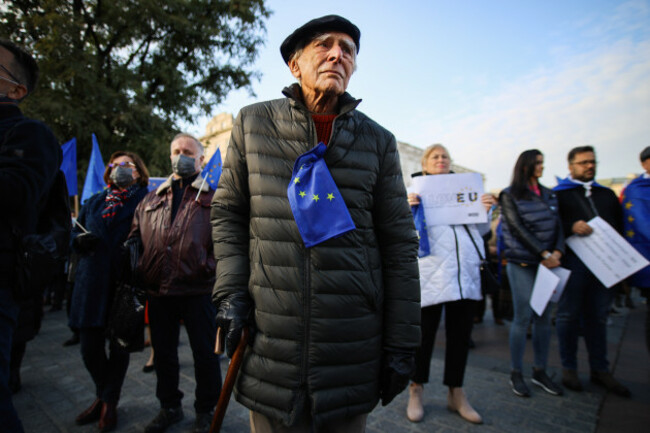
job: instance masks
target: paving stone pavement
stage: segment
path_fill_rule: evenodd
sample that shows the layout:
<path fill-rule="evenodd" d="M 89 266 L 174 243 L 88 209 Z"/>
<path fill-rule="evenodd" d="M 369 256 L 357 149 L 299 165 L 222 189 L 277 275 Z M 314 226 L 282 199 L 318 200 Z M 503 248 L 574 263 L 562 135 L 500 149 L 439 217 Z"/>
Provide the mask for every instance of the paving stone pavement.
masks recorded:
<path fill-rule="evenodd" d="M 593 432 L 597 430 L 600 411 L 606 396 L 604 391 L 588 383 L 588 367 L 583 342 L 580 348 L 579 371 L 586 391 L 578 394 L 567 390 L 564 397 L 555 397 L 547 394 L 530 383 L 530 364 L 532 360 L 532 348 L 528 345 L 525 357 L 527 368 L 523 375 L 531 387 L 532 398 L 515 397 L 509 387 L 508 325 L 497 327 L 488 311 L 483 323 L 476 325 L 472 335 L 477 347 L 470 352 L 464 387 L 469 400 L 484 418 L 484 425 L 472 425 L 446 409 L 446 390 L 441 383 L 444 366 L 444 326 L 439 331 L 431 371 L 431 383 L 424 387 L 425 417 L 421 423 L 411 423 L 404 417 L 408 396 L 404 391 L 387 407 L 378 406 L 368 417 L 367 433 L 436 432 L 550 432 L 554 433 Z M 28 345 L 22 369 L 22 390 L 14 396 L 14 403 L 28 433 L 70 432 L 87 433 L 98 431 L 96 425 L 76 426 L 74 417 L 94 400 L 93 385 L 81 359 L 78 346 L 62 347 L 62 342 L 71 336 L 64 311 L 45 312 L 41 333 Z M 118 432 L 142 432 L 145 426 L 158 412 L 159 405 L 155 395 L 155 373 L 143 373 L 142 368 L 150 353 L 146 350 L 132 355 L 118 411 Z M 168 429 L 169 433 L 190 432 L 194 418 L 193 402 L 194 378 L 191 353 L 184 329 L 179 350 L 181 369 L 180 386 L 184 393 L 183 405 L 185 420 Z M 222 429 L 223 433 L 248 433 L 248 410 L 232 399 Z M 623 314 L 612 318 L 608 336 L 610 359 L 615 366 L 629 311 L 623 308 Z M 555 335 L 553 335 L 548 372 L 559 380 L 561 372 Z M 633 400 L 614 400 L 617 405 L 639 404 Z M 648 362 L 647 353 L 639 352 L 639 362 Z M 221 365 L 224 377 L 229 360 L 223 359 Z M 648 384 L 648 377 L 644 377 L 637 389 Z M 635 312 L 641 315 L 647 306 L 641 305 Z"/>

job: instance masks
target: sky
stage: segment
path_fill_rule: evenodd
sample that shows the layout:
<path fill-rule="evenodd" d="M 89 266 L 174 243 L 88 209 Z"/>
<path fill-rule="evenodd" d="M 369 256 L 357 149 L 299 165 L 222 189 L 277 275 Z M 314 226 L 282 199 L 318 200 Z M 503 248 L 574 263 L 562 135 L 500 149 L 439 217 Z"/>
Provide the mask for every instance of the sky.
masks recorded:
<path fill-rule="evenodd" d="M 231 93 L 223 104 L 214 107 L 212 116 L 226 111 L 236 115 L 241 108 L 252 103 L 282 97 L 281 89 L 295 81 L 280 56 L 279 47 L 286 36 L 310 19 L 329 14 L 343 15 L 361 29 L 358 69 L 351 78 L 348 93 L 363 100 L 358 109 L 392 132 L 398 140 L 423 149 L 432 143 L 443 143 L 449 150 L 454 163 L 485 173 L 487 190 L 503 188 L 509 184 L 516 159 L 522 151 L 536 147 L 545 154 L 545 169 L 542 184 L 555 186 L 555 176 L 565 177 L 568 173 L 566 155 L 572 147 L 589 144 L 596 148 L 598 163 L 597 178 L 621 177 L 642 171 L 639 160 L 640 151 L 650 144 L 650 0 L 490 0 L 401 0 L 330 0 L 319 2 L 288 0 L 271 0 L 266 4 L 273 13 L 267 21 L 267 41 L 253 67 L 263 76 L 251 86 L 255 96 L 244 90 Z M 209 117 L 198 117 L 188 131 L 199 136 L 204 134 Z"/>

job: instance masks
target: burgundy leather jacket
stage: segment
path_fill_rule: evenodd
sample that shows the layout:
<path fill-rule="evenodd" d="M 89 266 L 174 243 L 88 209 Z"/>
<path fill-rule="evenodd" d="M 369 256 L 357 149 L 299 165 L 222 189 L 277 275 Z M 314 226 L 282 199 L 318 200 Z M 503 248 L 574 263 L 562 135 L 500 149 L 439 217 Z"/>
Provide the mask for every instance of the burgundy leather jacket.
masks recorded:
<path fill-rule="evenodd" d="M 162 296 L 185 296 L 211 293 L 215 280 L 215 266 L 210 219 L 210 204 L 214 193 L 206 182 L 201 188 L 203 178 L 199 175 L 190 186 L 186 188 L 173 224 L 171 220 L 172 198 L 171 177 L 166 180 L 158 189 L 147 194 L 137 207 L 133 220 L 129 237 L 140 237 L 143 247 L 143 251 L 138 262 L 138 270 L 140 281 L 150 294 Z M 199 187 L 201 192 L 197 198 Z"/>

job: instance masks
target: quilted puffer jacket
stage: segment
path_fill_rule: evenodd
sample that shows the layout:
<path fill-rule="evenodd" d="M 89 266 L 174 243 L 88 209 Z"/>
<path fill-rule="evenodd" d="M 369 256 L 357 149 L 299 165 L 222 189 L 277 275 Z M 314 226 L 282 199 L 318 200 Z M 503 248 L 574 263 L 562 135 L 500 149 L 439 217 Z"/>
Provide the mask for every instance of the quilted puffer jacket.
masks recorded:
<path fill-rule="evenodd" d="M 356 109 L 359 102 L 346 93 L 340 97 L 339 113 L 334 122 L 325 160 L 356 226 L 355 230 L 311 248 L 305 248 L 292 214 L 287 196 L 294 160 L 317 145 L 315 126 L 310 114 L 301 101 L 299 85 L 283 89 L 287 98 L 257 104 L 243 108 L 236 119 L 218 188 L 213 199 L 211 216 L 217 271 L 213 299 L 216 305 L 234 291 L 246 291 L 254 303 L 255 339 L 246 351 L 235 389 L 236 400 L 251 409 L 291 425 L 307 405 L 317 423 L 333 419 L 370 412 L 378 402 L 381 357 L 386 348 L 413 351 L 420 345 L 420 312 L 417 258 L 418 240 L 407 200 L 394 136 Z"/>
<path fill-rule="evenodd" d="M 510 188 L 504 189 L 500 195 L 499 200 L 503 216 L 503 231 L 505 246 L 505 256 L 508 262 L 534 264 L 540 263 L 542 259 L 541 254 L 545 250 L 552 252 L 557 249 L 564 254 L 564 236 L 560 219 L 556 193 L 540 184 L 541 197 L 529 191 L 524 199 L 516 199 L 510 192 Z"/>

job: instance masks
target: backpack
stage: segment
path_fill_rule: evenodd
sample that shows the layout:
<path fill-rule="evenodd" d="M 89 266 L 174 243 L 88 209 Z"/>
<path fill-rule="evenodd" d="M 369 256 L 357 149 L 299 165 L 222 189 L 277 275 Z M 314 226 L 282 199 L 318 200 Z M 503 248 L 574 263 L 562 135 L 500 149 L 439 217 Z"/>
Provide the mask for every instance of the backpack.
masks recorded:
<path fill-rule="evenodd" d="M 17 281 L 15 296 L 22 299 L 34 296 L 42 292 L 46 286 L 53 282 L 56 277 L 64 272 L 65 264 L 69 254 L 70 244 L 70 234 L 72 229 L 71 214 L 68 191 L 65 177 L 62 171 L 58 170 L 52 186 L 46 195 L 46 201 L 43 207 L 39 209 L 38 219 L 35 233 L 21 236 L 18 230 L 13 230 L 19 240 L 18 245 Z"/>

